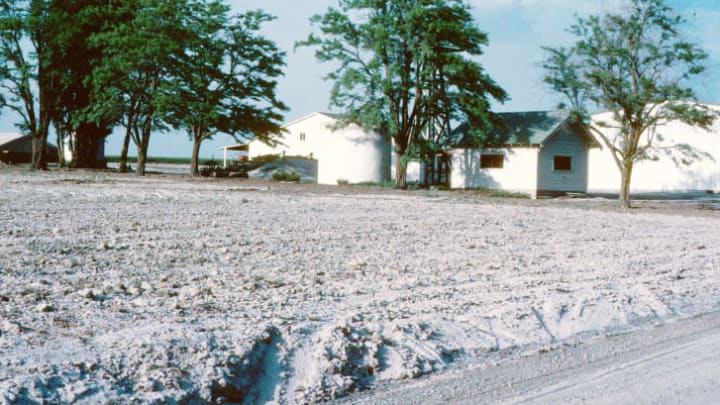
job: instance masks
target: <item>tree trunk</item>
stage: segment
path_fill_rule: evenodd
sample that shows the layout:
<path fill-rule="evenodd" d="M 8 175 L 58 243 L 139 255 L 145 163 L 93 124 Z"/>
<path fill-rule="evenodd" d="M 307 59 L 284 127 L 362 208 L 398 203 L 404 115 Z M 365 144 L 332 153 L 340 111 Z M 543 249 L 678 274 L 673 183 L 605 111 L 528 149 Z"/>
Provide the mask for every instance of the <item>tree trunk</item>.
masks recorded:
<path fill-rule="evenodd" d="M 37 65 L 37 84 L 38 88 L 37 92 L 38 118 L 37 125 L 32 129 L 33 149 L 31 166 L 33 170 L 43 170 L 47 169 L 45 152 L 47 141 L 48 131 L 50 123 L 50 98 L 48 94 L 50 90 L 50 85 L 44 64 L 44 61 L 47 55 L 44 39 L 41 33 L 43 30 L 34 31 L 37 35 L 35 48 L 38 60 Z"/>
<path fill-rule="evenodd" d="M 395 152 L 396 159 L 395 164 L 395 173 L 396 187 L 402 189 L 407 189 L 407 168 L 406 164 L 403 160 L 403 153 L 399 152 Z"/>
<path fill-rule="evenodd" d="M 202 140 L 202 137 L 194 134 L 193 139 L 193 145 L 191 161 L 191 176 L 199 176 L 199 152 Z"/>
<path fill-rule="evenodd" d="M 152 119 L 150 115 L 147 115 L 144 119 L 139 136 L 140 140 L 139 144 L 136 144 L 137 150 L 137 163 L 136 174 L 139 176 L 144 176 L 145 172 L 146 159 L 149 146 L 149 142 L 151 134 L 152 124 Z"/>
<path fill-rule="evenodd" d="M 50 123 L 50 118 L 47 109 L 48 107 L 43 103 L 46 103 L 43 97 L 43 91 L 41 87 L 39 100 L 40 104 L 39 119 L 36 129 L 35 127 L 36 132 L 32 134 L 32 145 L 33 149 L 32 154 L 31 168 L 34 170 L 43 170 L 47 169 L 46 156 L 45 156 L 47 141 L 48 131 Z"/>
<path fill-rule="evenodd" d="M 55 123 L 56 139 L 57 144 L 58 158 L 59 166 L 62 168 L 66 167 L 65 156 L 65 139 L 66 135 L 61 124 Z"/>
<path fill-rule="evenodd" d="M 104 142 L 105 138 L 111 132 L 107 127 L 102 124 L 88 123 L 80 123 L 75 132 L 75 142 L 73 152 L 72 166 L 76 168 L 105 168 L 105 161 L 99 158 L 101 142 Z"/>
<path fill-rule="evenodd" d="M 619 197 L 621 205 L 624 210 L 627 210 L 631 208 L 630 199 L 630 186 L 631 178 L 633 167 L 633 162 L 623 162 L 623 168 L 621 171 L 621 181 L 620 192 Z"/>
<path fill-rule="evenodd" d="M 439 161 L 436 167 L 437 155 L 433 154 L 429 154 L 426 159 L 425 163 L 424 178 L 424 185 L 428 187 L 434 186 L 438 185 L 439 181 L 439 177 L 438 173 L 439 167 Z"/>
<path fill-rule="evenodd" d="M 78 127 L 75 132 L 74 136 L 74 140 L 71 146 L 72 158 L 70 163 L 70 167 L 77 168 L 84 167 L 83 165 L 82 158 L 84 149 L 82 145 L 83 138 L 80 134 L 80 128 Z"/>
<path fill-rule="evenodd" d="M 39 144 L 40 143 L 39 138 L 36 134 L 32 134 L 32 151 L 30 165 L 31 170 L 37 170 L 36 162 L 39 160 L 39 155 L 40 151 Z"/>
<path fill-rule="evenodd" d="M 90 168 L 91 156 L 93 155 L 89 135 L 86 130 L 86 125 L 80 124 L 75 133 L 75 140 L 72 153 L 72 168 Z"/>
<path fill-rule="evenodd" d="M 146 151 L 142 145 L 137 145 L 137 152 L 136 171 L 136 175 L 140 176 L 144 176 L 145 172 L 146 158 Z"/>
<path fill-rule="evenodd" d="M 128 172 L 127 158 L 129 146 L 131 135 L 131 129 L 129 125 L 126 130 L 120 157 L 119 171 L 123 173 Z"/>
<path fill-rule="evenodd" d="M 31 170 L 41 170 L 45 169 L 45 151 L 46 139 L 41 134 L 37 134 L 32 136 L 32 149 Z"/>

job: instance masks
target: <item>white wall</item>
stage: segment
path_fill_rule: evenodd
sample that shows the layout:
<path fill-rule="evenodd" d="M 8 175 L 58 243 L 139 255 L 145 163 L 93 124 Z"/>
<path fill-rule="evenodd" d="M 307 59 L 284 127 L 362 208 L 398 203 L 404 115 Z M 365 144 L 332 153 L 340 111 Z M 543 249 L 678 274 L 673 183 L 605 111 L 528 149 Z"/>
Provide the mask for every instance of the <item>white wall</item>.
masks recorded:
<path fill-rule="evenodd" d="M 671 157 L 661 153 L 656 161 L 644 160 L 635 164 L 631 180 L 631 193 L 654 192 L 671 192 L 705 190 L 720 190 L 720 120 L 716 120 L 712 129 L 708 131 L 679 122 L 674 122 L 658 128 L 656 132 L 664 138 L 662 142 L 655 142 L 659 146 L 667 147 L 684 143 L 710 154 L 712 159 L 705 158 L 693 160 L 689 165 L 675 163 Z M 588 193 L 617 193 L 620 185 L 620 173 L 607 147 L 591 149 L 589 156 L 589 170 Z M 593 117 L 594 120 L 609 120 L 609 114 L 601 114 Z M 720 111 L 720 106 L 714 108 Z M 605 133 L 611 134 L 610 130 Z"/>
<path fill-rule="evenodd" d="M 378 134 L 365 132 L 360 127 L 353 125 L 334 130 L 330 127 L 335 123 L 335 119 L 330 116 L 319 113 L 314 113 L 283 126 L 287 131 L 282 140 L 283 144 L 272 148 L 257 141 L 250 142 L 249 154 L 250 158 L 266 154 L 285 154 L 289 156 L 297 156 L 312 157 L 318 161 L 318 184 L 338 184 L 338 180 L 345 180 L 351 183 L 368 182 L 380 182 L 390 177 L 390 144 Z M 304 133 L 304 140 L 300 137 Z"/>
<path fill-rule="evenodd" d="M 424 175 L 425 167 L 424 162 L 417 160 L 412 160 L 407 162 L 406 175 L 406 179 L 407 183 L 420 183 L 424 182 Z M 394 167 L 393 170 L 393 180 L 394 178 Z"/>
<path fill-rule="evenodd" d="M 481 188 L 500 189 L 528 194 L 532 197 L 536 198 L 537 188 L 538 148 L 529 148 L 475 149 L 455 149 L 451 151 L 451 173 L 450 184 L 451 188 Z M 501 154 L 505 155 L 503 168 L 494 168 L 480 169 L 480 158 L 481 154 Z"/>

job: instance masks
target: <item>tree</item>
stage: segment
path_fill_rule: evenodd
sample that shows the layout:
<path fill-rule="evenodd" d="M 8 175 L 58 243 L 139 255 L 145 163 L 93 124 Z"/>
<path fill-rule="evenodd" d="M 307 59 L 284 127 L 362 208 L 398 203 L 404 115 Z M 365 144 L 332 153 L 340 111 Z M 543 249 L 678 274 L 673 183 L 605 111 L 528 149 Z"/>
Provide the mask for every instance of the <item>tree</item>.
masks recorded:
<path fill-rule="evenodd" d="M 97 65 L 98 49 L 89 46 L 88 38 L 106 25 L 107 15 L 115 6 L 115 2 L 109 3 L 105 0 L 42 0 L 8 1 L 0 1 L 0 81 L 3 91 L 0 104 L 18 113 L 21 121 L 18 125 L 22 131 L 31 135 L 33 140 L 32 168 L 45 168 L 44 150 L 51 123 L 55 127 L 61 163 L 65 162 L 63 156 L 64 141 L 70 138 L 73 151 L 73 164 L 77 167 L 96 167 L 100 164 L 97 160 L 97 148 L 109 133 L 112 120 L 107 117 L 93 117 L 93 122 L 88 122 L 88 115 L 84 113 L 92 101 L 90 74 L 93 66 Z"/>
<path fill-rule="evenodd" d="M 261 140 L 270 141 L 273 135 L 281 132 L 281 116 L 277 111 L 287 109 L 275 96 L 276 78 L 282 74 L 284 54 L 278 50 L 274 43 L 257 34 L 262 23 L 271 20 L 270 16 L 260 11 L 251 11 L 235 17 L 228 17 L 229 7 L 217 1 L 195 1 L 188 4 L 188 10 L 184 14 L 183 25 L 187 31 L 184 49 L 168 66 L 173 79 L 162 96 L 168 122 L 177 128 L 185 128 L 193 142 L 191 165 L 191 175 L 199 175 L 198 158 L 202 142 L 220 132 L 234 136 L 251 133 Z"/>
<path fill-rule="evenodd" d="M 504 101 L 508 96 L 483 70 L 480 64 L 473 59 L 482 54 L 481 46 L 487 45 L 487 35 L 477 29 L 467 7 L 462 0 L 338 0 L 339 8 L 330 8 L 325 14 L 312 17 L 311 22 L 319 27 L 321 35 L 312 34 L 304 41 L 298 42 L 295 46 L 317 46 L 316 57 L 323 62 L 335 61 L 340 67 L 325 78 L 334 82 L 330 105 L 344 109 L 343 121 L 356 123 L 390 137 L 394 142 L 396 158 L 396 184 L 403 189 L 406 185 L 406 162 L 420 149 L 415 146 L 439 120 L 443 123 L 438 127 L 445 128 L 450 121 L 468 120 L 476 129 L 479 143 L 484 133 L 481 129 L 497 122 L 497 118 L 490 112 L 490 100 Z"/>
<path fill-rule="evenodd" d="M 93 109 L 96 116 L 103 117 L 112 115 L 112 111 L 121 116 L 127 132 L 135 144 L 137 151 L 136 173 L 144 176 L 146 159 L 151 135 L 154 130 L 164 128 L 162 101 L 167 98 L 162 94 L 170 85 L 171 77 L 168 69 L 173 57 L 180 54 L 186 33 L 182 24 L 182 17 L 187 3 L 183 1 L 165 0 L 126 0 L 117 10 L 118 21 L 110 28 L 92 36 L 91 41 L 92 45 L 103 50 L 102 61 L 93 71 L 93 83 L 95 98 Z"/>
<path fill-rule="evenodd" d="M 88 113 L 95 102 L 93 91 L 92 70 L 101 62 L 102 50 L 89 44 L 89 38 L 112 25 L 115 10 L 120 2 L 107 2 L 107 0 L 50 0 L 45 18 L 47 43 L 46 49 L 47 57 L 43 79 L 47 84 L 46 98 L 51 107 L 50 114 L 56 133 L 59 152 L 62 154 L 66 140 L 72 153 L 72 166 L 86 168 L 104 167 L 105 162 L 98 155 L 98 151 L 107 135 L 111 134 L 111 125 L 118 119 L 114 116 L 94 116 Z"/>
<path fill-rule="evenodd" d="M 129 168 L 127 161 L 130 140 L 133 139 L 133 124 L 138 118 L 136 111 L 140 99 L 134 91 L 138 86 L 133 82 L 124 83 L 121 81 L 132 77 L 132 73 L 126 70 L 132 68 L 132 63 L 121 66 L 115 65 L 117 61 L 127 57 L 111 46 L 122 42 L 121 36 L 129 34 L 127 27 L 132 24 L 142 3 L 132 0 L 115 3 L 115 7 L 93 7 L 86 9 L 84 14 L 92 19 L 112 22 L 93 32 L 88 37 L 88 48 L 95 50 L 99 54 L 89 75 L 90 91 L 93 101 L 83 110 L 85 121 L 99 123 L 106 122 L 108 126 L 122 125 L 125 129 L 125 133 L 119 163 L 119 172 L 127 172 Z"/>
<path fill-rule="evenodd" d="M 47 85 L 43 71 L 47 67 L 46 38 L 45 34 L 46 22 L 44 18 L 48 2 L 36 0 L 32 1 L 23 1 L 1 0 L 0 5 L 0 90 L 0 107 L 10 109 L 19 115 L 22 121 L 18 126 L 22 132 L 30 135 L 32 140 L 32 148 L 31 169 L 45 169 L 45 158 L 44 154 L 50 123 L 50 108 L 46 100 Z"/>
<path fill-rule="evenodd" d="M 655 151 L 656 129 L 670 121 L 679 120 L 692 125 L 707 127 L 712 124 L 713 115 L 695 101 L 694 91 L 687 86 L 687 80 L 703 72 L 702 61 L 708 56 L 695 45 L 681 39 L 680 28 L 686 22 L 661 0 L 628 0 L 622 12 L 580 18 L 568 31 L 579 39 L 572 47 L 544 48 L 549 54 L 543 65 L 546 71 L 545 82 L 564 96 L 577 119 L 583 121 L 609 150 L 621 174 L 621 180 L 619 196 L 622 208 L 630 208 L 629 192 L 634 163 L 648 157 Z M 588 105 L 600 107 L 611 112 L 613 119 L 609 122 L 591 122 L 588 112 Z M 681 147 L 680 152 L 689 150 Z"/>

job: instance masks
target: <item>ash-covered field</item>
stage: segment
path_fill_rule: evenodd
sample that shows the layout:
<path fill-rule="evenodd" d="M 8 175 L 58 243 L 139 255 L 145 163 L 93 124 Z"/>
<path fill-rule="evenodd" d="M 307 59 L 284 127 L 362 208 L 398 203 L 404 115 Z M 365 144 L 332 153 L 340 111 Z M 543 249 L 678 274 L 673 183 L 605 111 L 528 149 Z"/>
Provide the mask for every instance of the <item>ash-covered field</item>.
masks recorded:
<path fill-rule="evenodd" d="M 410 379 L 440 371 L 453 365 L 573 342 L 589 337 L 720 309 L 720 215 L 672 215 L 672 210 L 641 209 L 625 214 L 579 202 L 568 206 L 554 203 L 477 199 L 463 193 L 439 193 L 337 192 L 301 186 L 283 187 L 240 180 L 196 180 L 175 176 L 138 178 L 107 173 L 77 172 L 30 173 L 0 172 L 0 402 L 97 403 L 158 402 L 311 403 L 340 397 L 389 379 Z"/>

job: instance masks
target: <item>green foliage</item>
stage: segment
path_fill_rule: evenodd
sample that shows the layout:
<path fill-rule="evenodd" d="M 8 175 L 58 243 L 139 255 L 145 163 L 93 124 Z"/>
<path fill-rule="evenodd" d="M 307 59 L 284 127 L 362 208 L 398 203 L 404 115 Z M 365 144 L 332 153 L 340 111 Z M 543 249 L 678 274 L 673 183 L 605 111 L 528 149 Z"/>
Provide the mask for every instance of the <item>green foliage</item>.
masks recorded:
<path fill-rule="evenodd" d="M 387 182 L 367 182 L 353 183 L 353 185 L 360 186 L 369 187 L 390 188 L 396 188 L 396 184 L 393 182 L 385 181 Z"/>
<path fill-rule="evenodd" d="M 629 187 L 633 163 L 653 153 L 656 128 L 670 121 L 677 120 L 707 128 L 713 122 L 713 115 L 704 107 L 693 101 L 695 97 L 693 90 L 687 86 L 686 81 L 704 71 L 703 62 L 708 56 L 694 44 L 684 41 L 680 30 L 685 21 L 661 0 L 627 0 L 622 12 L 579 18 L 568 30 L 578 39 L 572 47 L 544 48 L 548 55 L 543 65 L 546 71 L 544 82 L 563 96 L 576 119 L 585 123 L 602 141 L 610 151 L 622 175 L 621 199 L 625 207 L 629 207 Z M 612 113 L 612 122 L 590 122 L 587 106 L 604 108 Z"/>
<path fill-rule="evenodd" d="M 287 182 L 300 182 L 300 176 L 296 173 L 291 171 L 279 170 L 272 174 L 272 179 L 276 181 Z"/>
<path fill-rule="evenodd" d="M 62 149 L 65 138 L 70 138 L 73 149 L 73 157 L 72 166 L 77 167 L 97 167 L 103 164 L 97 160 L 97 148 L 112 131 L 112 126 L 119 118 L 118 111 L 110 111 L 102 116 L 89 114 L 93 106 L 99 102 L 93 91 L 92 74 L 94 68 L 102 63 L 102 50 L 89 42 L 90 38 L 108 28 L 108 21 L 113 21 L 114 11 L 119 6 L 118 2 L 109 3 L 105 0 L 75 0 L 73 1 L 47 1 L 47 10 L 40 14 L 47 21 L 43 34 L 48 40 L 45 50 L 48 54 L 41 79 L 46 83 L 45 98 L 50 101 L 50 112 L 57 136 L 57 144 Z M 37 0 L 35 4 L 43 3 Z"/>
<path fill-rule="evenodd" d="M 122 124 L 138 149 L 138 173 L 142 174 L 151 133 L 173 127 L 186 129 L 196 141 L 192 164 L 197 170 L 199 143 L 221 131 L 234 136 L 251 134 L 269 143 L 281 130 L 279 112 L 286 108 L 275 96 L 276 78 L 282 74 L 284 54 L 270 41 L 257 34 L 260 26 L 272 18 L 261 11 L 252 11 L 236 16 L 230 16 L 230 7 L 219 0 L 125 0 L 109 2 L 105 0 L 17 0 L 0 2 L 0 88 L 0 105 L 21 113 L 21 130 L 34 136 L 34 149 L 43 150 L 49 126 L 53 124 L 58 135 L 58 146 L 62 148 L 64 137 L 72 136 L 74 164 L 81 167 L 93 166 L 98 146 L 117 124 Z"/>
<path fill-rule="evenodd" d="M 0 1 L 0 66 L 0 85 L 4 90 L 0 103 L 20 114 L 21 120 L 18 126 L 33 137 L 33 165 L 37 168 L 44 166 L 43 146 L 47 141 L 47 135 L 50 125 L 54 125 L 57 135 L 57 144 L 61 156 L 65 137 L 74 133 L 73 163 L 83 167 L 94 167 L 102 163 L 97 160 L 97 147 L 110 132 L 109 125 L 113 118 L 101 117 L 88 117 L 84 112 L 93 101 L 90 73 L 98 62 L 99 50 L 89 45 L 88 39 L 92 34 L 100 31 L 115 3 L 109 4 L 103 0 L 76 0 L 72 1 L 33 0 L 29 1 Z"/>
<path fill-rule="evenodd" d="M 282 73 L 284 54 L 278 50 L 275 44 L 258 34 L 261 25 L 273 18 L 259 10 L 230 17 L 230 7 L 218 0 L 125 0 L 115 13 L 109 28 L 92 36 L 90 42 L 103 50 L 102 61 L 93 72 L 93 83 L 98 100 L 90 113 L 100 117 L 115 113 L 121 120 L 137 147 L 139 161 L 144 161 L 152 131 L 172 127 L 186 130 L 194 142 L 191 163 L 192 174 L 198 174 L 198 155 L 202 141 L 220 132 L 235 136 L 253 136 L 269 143 L 281 132 L 279 112 L 287 108 L 275 96 L 276 80 Z M 142 175 L 142 165 L 138 163 L 138 173 Z"/>
<path fill-rule="evenodd" d="M 524 199 L 528 199 L 529 197 L 527 194 L 523 193 L 512 192 L 504 190 L 496 189 L 491 190 L 487 190 L 483 192 L 488 196 L 496 198 L 505 198 Z"/>
<path fill-rule="evenodd" d="M 170 62 L 184 50 L 182 46 L 185 35 L 183 30 L 182 17 L 187 10 L 185 1 L 165 0 L 126 0 L 114 11 L 113 22 L 106 29 L 93 35 L 89 40 L 91 45 L 102 50 L 102 62 L 94 68 L 92 78 L 93 88 L 97 101 L 93 106 L 91 113 L 97 116 L 105 116 L 115 111 L 122 119 L 122 123 L 130 133 L 137 149 L 138 157 L 137 174 L 144 175 L 144 163 L 152 131 L 164 128 L 163 113 L 163 96 L 173 79 L 169 70 Z"/>
<path fill-rule="evenodd" d="M 196 144 L 193 153 L 193 175 L 197 170 L 197 155 L 201 142 L 220 132 L 234 136 L 253 137 L 271 144 L 275 136 L 281 132 L 281 116 L 279 112 L 287 107 L 276 98 L 276 78 L 281 75 L 284 64 L 284 53 L 279 51 L 275 44 L 258 34 L 261 25 L 273 18 L 261 11 L 252 11 L 233 17 L 229 16 L 230 7 L 218 1 L 185 0 L 187 11 L 183 13 L 181 23 L 184 30 L 184 45 L 182 51 L 169 63 L 169 71 L 173 79 L 161 97 L 166 119 L 173 127 L 185 129 Z"/>
<path fill-rule="evenodd" d="M 15 1 L 1 1 L 0 6 L 0 108 L 6 108 L 18 114 L 22 121 L 17 125 L 22 132 L 32 136 L 32 151 L 31 168 L 36 169 L 45 168 L 44 153 L 49 125 L 49 105 L 39 94 L 47 89 L 47 84 L 41 78 L 41 69 L 47 65 L 46 37 L 42 34 L 47 22 L 42 13 L 47 5 L 45 2 Z"/>
<path fill-rule="evenodd" d="M 475 194 L 486 197 L 495 198 L 529 199 L 530 198 L 528 194 L 498 189 L 478 188 L 469 188 L 471 189 L 466 189 L 460 192 Z"/>
<path fill-rule="evenodd" d="M 412 155 L 411 146 L 423 139 L 433 139 L 439 144 L 439 138 L 449 136 L 451 121 L 465 120 L 475 127 L 489 126 L 499 121 L 490 111 L 490 100 L 504 101 L 508 96 L 484 71 L 476 59 L 482 52 L 481 47 L 487 44 L 487 36 L 477 29 L 466 5 L 462 0 L 410 0 L 388 1 L 360 0 L 339 0 L 339 8 L 330 8 L 325 14 L 314 16 L 310 21 L 319 28 L 321 35 L 313 34 L 295 45 L 317 47 L 316 56 L 322 62 L 337 62 L 339 68 L 326 76 L 334 83 L 331 95 L 331 105 L 344 111 L 341 121 L 358 123 L 367 129 L 375 130 L 392 138 L 399 156 Z M 405 186 L 404 167 L 402 163 L 398 168 L 398 185 Z"/>

